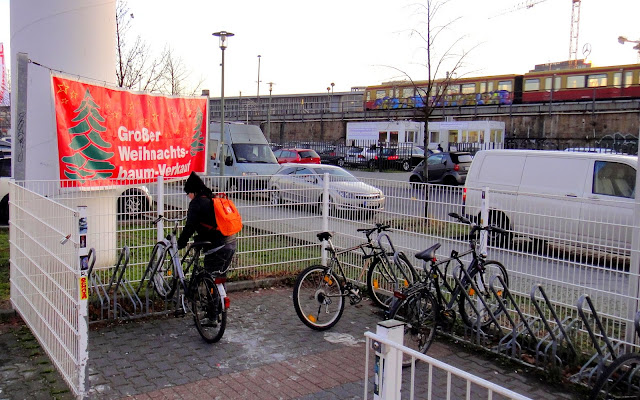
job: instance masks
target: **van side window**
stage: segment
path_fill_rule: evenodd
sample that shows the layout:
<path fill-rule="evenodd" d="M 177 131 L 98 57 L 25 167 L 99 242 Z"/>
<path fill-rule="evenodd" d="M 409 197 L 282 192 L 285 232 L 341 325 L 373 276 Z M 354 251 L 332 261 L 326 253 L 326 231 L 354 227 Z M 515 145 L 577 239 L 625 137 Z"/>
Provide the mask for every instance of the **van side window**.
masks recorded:
<path fill-rule="evenodd" d="M 596 161 L 594 166 L 593 193 L 603 195 L 627 198 L 635 198 L 635 188 L 636 172 L 631 166 L 621 163 L 601 161 Z"/>

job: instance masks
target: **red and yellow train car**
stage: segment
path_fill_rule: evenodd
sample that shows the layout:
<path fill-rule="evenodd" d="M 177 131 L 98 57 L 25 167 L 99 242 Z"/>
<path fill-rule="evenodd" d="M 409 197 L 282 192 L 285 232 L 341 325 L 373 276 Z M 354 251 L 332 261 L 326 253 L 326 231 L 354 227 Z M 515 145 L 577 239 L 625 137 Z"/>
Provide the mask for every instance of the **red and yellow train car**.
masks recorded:
<path fill-rule="evenodd" d="M 494 76 L 479 77 L 457 78 L 450 80 L 443 96 L 437 96 L 442 90 L 442 85 L 447 81 L 443 79 L 435 80 L 431 93 L 427 94 L 427 81 L 405 81 L 391 82 L 365 87 L 364 106 L 365 110 L 423 107 L 427 98 L 432 106 L 461 106 L 495 104 L 506 105 L 520 102 L 522 90 L 522 75 L 511 74 Z"/>
<path fill-rule="evenodd" d="M 531 103 L 555 101 L 570 101 L 636 98 L 640 97 L 640 64 L 583 68 L 559 70 L 539 71 L 526 73 L 523 77 L 522 103 Z"/>

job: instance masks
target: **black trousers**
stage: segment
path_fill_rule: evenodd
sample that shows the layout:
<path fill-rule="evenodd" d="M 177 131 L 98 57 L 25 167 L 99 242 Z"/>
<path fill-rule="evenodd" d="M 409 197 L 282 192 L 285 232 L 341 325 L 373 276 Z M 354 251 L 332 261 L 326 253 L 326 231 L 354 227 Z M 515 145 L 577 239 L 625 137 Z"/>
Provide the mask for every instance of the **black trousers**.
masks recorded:
<path fill-rule="evenodd" d="M 207 272 L 219 274 L 225 274 L 228 270 L 231 264 L 236 251 L 237 241 L 235 236 L 230 236 L 225 238 L 225 243 L 220 248 L 219 246 L 205 252 L 204 263 L 204 267 Z"/>

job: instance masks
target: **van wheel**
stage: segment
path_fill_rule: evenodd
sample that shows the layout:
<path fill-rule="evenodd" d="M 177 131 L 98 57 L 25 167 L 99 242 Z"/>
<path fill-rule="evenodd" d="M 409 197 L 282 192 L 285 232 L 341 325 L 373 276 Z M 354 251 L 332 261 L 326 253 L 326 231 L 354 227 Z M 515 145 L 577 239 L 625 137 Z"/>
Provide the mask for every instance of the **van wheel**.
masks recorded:
<path fill-rule="evenodd" d="M 0 202 L 0 224 L 8 224 L 9 218 L 9 199 L 8 194 L 4 196 L 4 197 Z"/>
<path fill-rule="evenodd" d="M 282 203 L 282 200 L 281 195 L 277 187 L 272 187 L 270 191 L 270 204 L 274 205 L 278 205 Z"/>
<path fill-rule="evenodd" d="M 508 231 L 506 234 L 502 234 L 495 232 L 489 233 L 488 241 L 491 246 L 505 248 L 510 248 L 512 243 L 512 235 L 509 218 L 503 213 L 498 211 L 493 211 L 489 213 L 489 225 L 492 225 Z M 481 218 L 478 216 L 478 220 Z"/>
<path fill-rule="evenodd" d="M 344 167 L 345 166 L 345 162 L 344 158 L 339 158 L 337 162 L 337 165 L 341 167 Z"/>
<path fill-rule="evenodd" d="M 457 180 L 453 177 L 452 176 L 448 176 L 444 179 L 443 183 L 446 185 L 453 186 L 457 186 L 458 184 Z"/>

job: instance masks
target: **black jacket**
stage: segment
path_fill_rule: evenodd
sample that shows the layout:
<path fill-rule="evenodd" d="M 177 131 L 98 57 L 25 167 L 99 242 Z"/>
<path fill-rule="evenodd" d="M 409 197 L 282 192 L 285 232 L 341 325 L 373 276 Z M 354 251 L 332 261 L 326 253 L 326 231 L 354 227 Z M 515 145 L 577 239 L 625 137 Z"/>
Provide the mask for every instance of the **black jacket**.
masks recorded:
<path fill-rule="evenodd" d="M 178 248 L 185 248 L 190 238 L 195 232 L 197 235 L 193 241 L 208 241 L 212 243 L 213 247 L 219 246 L 225 244 L 225 238 L 220 231 L 215 228 L 217 227 L 210 189 L 196 195 L 189 205 L 186 222 L 184 227 L 178 240 Z"/>

